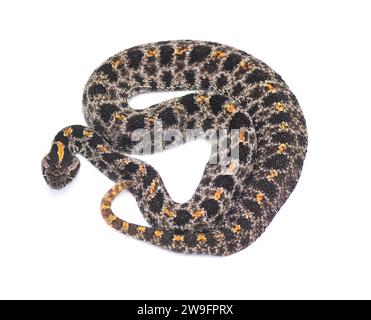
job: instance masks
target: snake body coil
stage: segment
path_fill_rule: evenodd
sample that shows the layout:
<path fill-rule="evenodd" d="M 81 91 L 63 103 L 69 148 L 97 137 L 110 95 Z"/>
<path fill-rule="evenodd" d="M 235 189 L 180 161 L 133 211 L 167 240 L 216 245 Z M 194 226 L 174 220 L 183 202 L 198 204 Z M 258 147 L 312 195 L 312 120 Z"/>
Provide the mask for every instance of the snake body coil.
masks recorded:
<path fill-rule="evenodd" d="M 265 64 L 246 53 L 221 44 L 201 41 L 184 40 L 152 43 L 135 47 L 116 54 L 101 65 L 90 77 L 83 93 L 83 110 L 88 126 L 75 125 L 66 127 L 56 135 L 49 153 L 42 161 L 43 176 L 52 188 L 62 188 L 75 177 L 79 168 L 79 161 L 75 155 L 79 152 L 108 177 L 117 183 L 103 198 L 101 208 L 104 219 L 118 231 L 177 252 L 223 255 L 229 255 L 245 248 L 260 236 L 293 190 L 299 178 L 306 152 L 307 138 L 305 120 L 295 97 L 278 74 Z M 212 141 L 217 141 L 227 147 L 213 149 L 210 162 L 206 166 L 202 179 L 195 193 L 188 202 L 180 204 L 172 201 L 160 177 L 154 168 L 144 162 L 125 155 L 140 152 L 138 146 L 151 152 L 184 142 L 191 132 L 193 136 L 205 136 Z M 129 223 L 117 217 L 110 208 L 112 200 L 123 188 L 127 188 L 135 197 L 142 212 L 151 227 L 146 227 Z M 196 92 L 158 104 L 142 110 L 135 110 L 129 107 L 127 100 L 137 93 L 157 91 L 191 90 Z M 156 138 L 161 132 L 161 140 Z M 140 133 L 141 139 L 135 137 Z"/>

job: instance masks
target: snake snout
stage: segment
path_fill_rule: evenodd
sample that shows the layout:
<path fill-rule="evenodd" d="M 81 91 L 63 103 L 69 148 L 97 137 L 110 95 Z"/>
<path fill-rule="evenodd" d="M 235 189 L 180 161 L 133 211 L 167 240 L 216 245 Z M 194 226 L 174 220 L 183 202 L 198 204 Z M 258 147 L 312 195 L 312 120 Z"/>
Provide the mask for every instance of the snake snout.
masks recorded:
<path fill-rule="evenodd" d="M 74 157 L 70 165 L 68 166 L 55 165 L 51 164 L 49 154 L 43 158 L 42 163 L 42 173 L 44 178 L 46 182 L 51 188 L 56 189 L 61 189 L 67 185 L 77 174 L 80 167 L 80 162 L 77 157 Z"/>

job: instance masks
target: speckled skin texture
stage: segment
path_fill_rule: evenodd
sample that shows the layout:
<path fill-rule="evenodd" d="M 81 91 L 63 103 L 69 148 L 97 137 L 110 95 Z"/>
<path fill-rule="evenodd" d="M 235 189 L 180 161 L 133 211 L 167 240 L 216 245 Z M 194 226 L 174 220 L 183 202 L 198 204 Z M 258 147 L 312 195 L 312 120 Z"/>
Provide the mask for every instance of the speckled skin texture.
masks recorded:
<path fill-rule="evenodd" d="M 307 137 L 305 121 L 297 100 L 279 75 L 264 63 L 244 52 L 224 45 L 202 41 L 183 40 L 154 43 L 138 46 L 121 52 L 108 59 L 90 76 L 85 88 L 83 98 L 83 110 L 88 126 L 75 125 L 66 127 L 58 133 L 53 141 L 51 150 L 42 162 L 43 174 L 48 184 L 54 188 L 62 188 L 77 175 L 79 164 L 76 154 L 82 154 L 105 175 L 117 183 L 103 198 L 101 208 L 105 221 L 121 232 L 177 252 L 217 255 L 228 255 L 244 249 L 261 235 L 297 184 L 307 149 Z M 197 136 L 205 136 L 205 131 L 215 129 L 227 129 L 226 141 L 231 141 L 231 129 L 239 130 L 238 140 L 230 143 L 224 152 L 227 156 L 238 149 L 238 159 L 229 159 L 207 164 L 201 181 L 193 197 L 186 203 L 175 203 L 170 197 L 157 171 L 146 163 L 127 155 L 136 153 L 139 142 L 133 141 L 132 133 L 139 129 L 146 129 L 150 137 L 147 145 L 151 151 L 169 147 L 178 143 L 176 139 L 158 142 L 154 137 L 156 132 L 156 123 L 160 123 L 163 130 L 177 129 L 182 139 L 187 136 L 189 129 L 197 130 Z M 134 195 L 143 214 L 151 227 L 138 226 L 118 218 L 111 210 L 111 201 L 126 187 Z M 158 104 L 142 110 L 135 110 L 129 107 L 127 100 L 139 92 L 192 90 L 196 92 Z M 208 136 L 213 141 L 217 138 Z"/>

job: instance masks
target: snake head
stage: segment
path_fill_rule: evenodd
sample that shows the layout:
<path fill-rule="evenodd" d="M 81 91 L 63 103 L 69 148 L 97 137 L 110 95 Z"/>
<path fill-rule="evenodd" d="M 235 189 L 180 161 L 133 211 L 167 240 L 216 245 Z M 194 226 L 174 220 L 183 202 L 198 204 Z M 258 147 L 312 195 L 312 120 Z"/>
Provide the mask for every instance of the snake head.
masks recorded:
<path fill-rule="evenodd" d="M 46 182 L 51 188 L 56 189 L 61 189 L 67 185 L 77 174 L 80 167 L 80 162 L 78 158 L 74 156 L 68 151 L 64 151 L 64 148 L 61 143 L 56 142 L 52 147 L 50 153 L 45 156 L 42 161 L 42 173 L 44 178 Z"/>

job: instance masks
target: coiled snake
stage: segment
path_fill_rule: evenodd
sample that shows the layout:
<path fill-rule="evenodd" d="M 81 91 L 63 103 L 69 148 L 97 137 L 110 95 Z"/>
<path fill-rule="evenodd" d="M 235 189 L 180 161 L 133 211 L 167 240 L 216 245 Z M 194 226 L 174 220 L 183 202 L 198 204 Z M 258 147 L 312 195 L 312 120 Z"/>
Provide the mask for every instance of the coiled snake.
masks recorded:
<path fill-rule="evenodd" d="M 245 248 L 260 236 L 293 190 L 300 175 L 307 148 L 307 137 L 305 121 L 297 100 L 279 75 L 264 63 L 244 52 L 221 44 L 201 41 L 182 40 L 146 44 L 123 51 L 110 58 L 94 71 L 86 85 L 83 96 L 83 111 L 88 126 L 74 125 L 64 128 L 54 138 L 50 152 L 43 158 L 42 167 L 45 180 L 52 188 L 61 189 L 76 176 L 79 168 L 79 161 L 75 154 L 81 154 L 108 177 L 117 183 L 104 197 L 101 204 L 101 211 L 107 223 L 121 232 L 171 250 L 179 252 L 218 255 L 229 255 Z M 184 142 L 186 138 L 204 136 L 216 145 L 195 193 L 190 200 L 182 204 L 174 202 L 170 197 L 159 175 L 153 167 L 144 162 L 128 156 L 142 151 L 153 152 Z M 111 202 L 125 187 L 134 195 L 143 214 L 151 227 L 140 226 L 120 219 L 111 211 Z M 127 100 L 137 93 L 156 91 L 192 90 L 196 92 L 158 104 L 142 110 L 136 110 L 129 107 Z"/>

